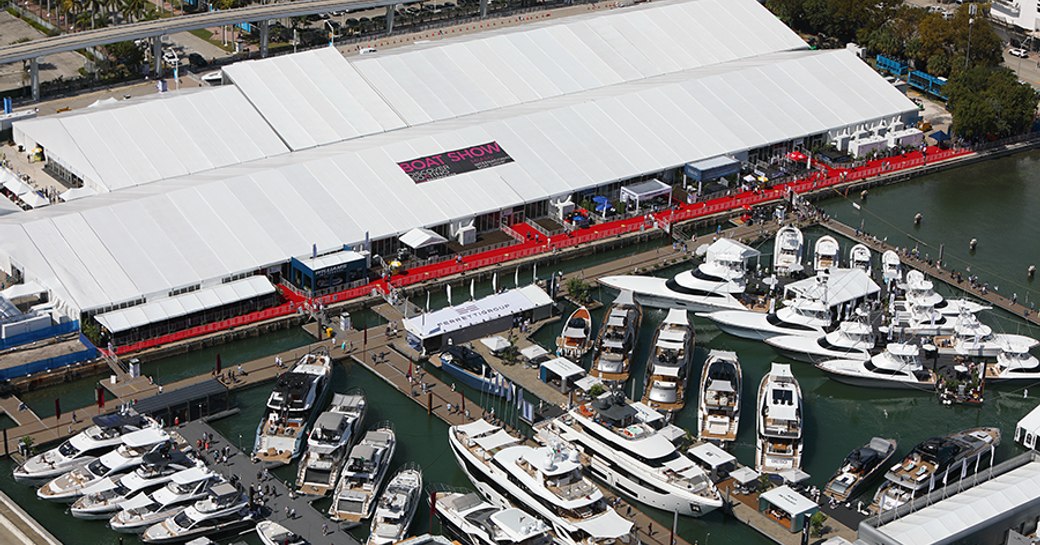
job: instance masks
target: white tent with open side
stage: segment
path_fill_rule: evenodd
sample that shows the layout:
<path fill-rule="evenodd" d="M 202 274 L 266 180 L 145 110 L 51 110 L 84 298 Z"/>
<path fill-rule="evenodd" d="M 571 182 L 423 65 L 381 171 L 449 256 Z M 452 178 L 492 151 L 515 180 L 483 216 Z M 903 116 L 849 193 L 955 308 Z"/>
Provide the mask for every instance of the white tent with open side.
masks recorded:
<path fill-rule="evenodd" d="M 620 200 L 623 202 L 634 202 L 635 207 L 638 208 L 640 204 L 655 198 L 665 196 L 670 196 L 672 190 L 671 186 L 655 178 L 650 180 L 640 182 L 622 187 L 620 191 Z"/>

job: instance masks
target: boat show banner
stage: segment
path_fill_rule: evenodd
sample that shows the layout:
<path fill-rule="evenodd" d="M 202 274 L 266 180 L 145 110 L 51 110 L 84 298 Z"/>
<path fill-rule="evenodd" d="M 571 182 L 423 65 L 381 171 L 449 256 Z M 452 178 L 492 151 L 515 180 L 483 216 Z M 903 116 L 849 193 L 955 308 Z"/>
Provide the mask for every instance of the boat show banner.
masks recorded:
<path fill-rule="evenodd" d="M 512 158 L 505 152 L 496 141 L 413 159 L 397 163 L 399 167 L 418 184 L 424 182 L 497 166 L 513 162 Z"/>

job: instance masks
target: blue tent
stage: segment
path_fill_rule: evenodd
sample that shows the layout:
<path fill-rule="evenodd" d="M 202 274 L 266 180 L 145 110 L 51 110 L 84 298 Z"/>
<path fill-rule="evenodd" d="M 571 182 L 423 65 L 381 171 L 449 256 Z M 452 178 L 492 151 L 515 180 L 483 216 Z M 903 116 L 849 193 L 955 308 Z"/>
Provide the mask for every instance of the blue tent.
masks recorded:
<path fill-rule="evenodd" d="M 941 130 L 937 130 L 929 136 L 934 139 L 937 143 L 941 143 L 950 139 L 949 135 L 946 132 Z"/>

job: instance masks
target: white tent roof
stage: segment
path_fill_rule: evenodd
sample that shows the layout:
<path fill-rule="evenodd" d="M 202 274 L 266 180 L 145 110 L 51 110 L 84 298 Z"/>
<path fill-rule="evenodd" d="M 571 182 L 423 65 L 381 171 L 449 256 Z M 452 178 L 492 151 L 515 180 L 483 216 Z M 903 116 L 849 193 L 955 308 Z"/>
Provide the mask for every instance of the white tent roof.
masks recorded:
<path fill-rule="evenodd" d="M 414 228 L 398 238 L 405 245 L 414 249 L 419 249 L 438 244 L 442 244 L 447 242 L 446 238 L 429 229 L 421 228 Z"/>
<path fill-rule="evenodd" d="M 299 261 L 305 266 L 312 271 L 317 271 L 356 261 L 367 260 L 367 255 L 353 251 L 341 251 L 310 258 L 300 259 Z"/>
<path fill-rule="evenodd" d="M 551 371 L 559 377 L 564 378 L 578 377 L 584 375 L 584 369 L 564 357 L 560 357 L 542 363 L 541 366 Z"/>
<path fill-rule="evenodd" d="M 1040 432 L 1040 405 L 1038 405 L 1021 419 L 1017 424 L 1017 427 L 1022 429 L 1029 433 L 1036 433 Z"/>
<path fill-rule="evenodd" d="M 809 512 L 820 508 L 816 503 L 800 494 L 787 485 L 785 485 L 769 490 L 760 495 L 760 499 L 764 500 L 793 516 Z"/>
<path fill-rule="evenodd" d="M 100 191 L 110 191 L 285 153 L 289 150 L 268 124 L 234 86 L 157 94 L 111 104 L 103 104 L 59 115 L 23 121 L 15 124 L 15 140 L 22 143 L 36 142 L 43 145 L 49 159 L 57 161 Z"/>
<path fill-rule="evenodd" d="M 721 256 L 725 256 L 732 260 L 747 260 L 761 255 L 760 251 L 752 247 L 735 240 L 727 238 L 720 238 L 712 243 L 707 249 L 707 256 L 706 260 L 717 260 Z"/>
<path fill-rule="evenodd" d="M 521 349 L 520 352 L 524 357 L 530 361 L 532 361 L 549 354 L 549 352 L 541 346 L 537 344 L 533 344 L 529 346 Z"/>
<path fill-rule="evenodd" d="M 298 150 L 404 127 L 405 123 L 335 48 L 319 48 L 308 52 L 234 64 L 224 67 L 224 74 L 236 85 L 291 149 Z"/>
<path fill-rule="evenodd" d="M 671 186 L 657 179 L 653 179 L 621 187 L 621 196 L 622 200 L 631 199 L 637 199 L 642 200 L 651 199 L 658 196 L 669 195 L 672 191 Z"/>
<path fill-rule="evenodd" d="M 4 196 L 0 196 L 0 216 L 4 216 L 4 215 L 23 212 L 21 207 Z"/>
<path fill-rule="evenodd" d="M 691 448 L 687 451 L 689 454 L 706 463 L 709 467 L 716 468 L 731 462 L 735 462 L 736 458 L 731 454 L 710 442 L 706 442 Z"/>
<path fill-rule="evenodd" d="M 880 288 L 865 271 L 859 268 L 845 269 L 832 268 L 825 273 L 819 273 L 828 275 L 825 283 L 821 283 L 817 280 L 819 275 L 794 282 L 785 286 L 785 293 L 789 292 L 808 299 L 817 300 L 829 307 L 835 307 L 861 298 L 879 293 Z"/>
<path fill-rule="evenodd" d="M 62 201 L 67 202 L 78 199 L 96 195 L 97 191 L 90 187 L 81 187 L 79 188 L 75 188 L 69 189 L 61 193 L 59 196 Z"/>
<path fill-rule="evenodd" d="M 425 339 L 458 331 L 500 318 L 552 304 L 552 300 L 542 289 L 535 285 L 530 285 L 509 290 L 455 306 L 447 307 L 422 315 L 404 319 L 403 324 L 405 330 L 420 339 Z"/>
<path fill-rule="evenodd" d="M 252 276 L 247 278 L 213 287 L 206 288 L 172 297 L 109 312 L 95 316 L 96 320 L 113 334 L 150 324 L 175 318 L 268 294 L 275 292 L 275 288 L 265 276 Z"/>
<path fill-rule="evenodd" d="M 879 532 L 885 534 L 898 543 L 920 545 L 950 542 L 950 538 L 972 534 L 972 529 L 998 519 L 1004 514 L 1017 507 L 1036 503 L 1040 498 L 1040 461 L 1034 460 L 1025 465 L 904 516 L 877 528 Z"/>

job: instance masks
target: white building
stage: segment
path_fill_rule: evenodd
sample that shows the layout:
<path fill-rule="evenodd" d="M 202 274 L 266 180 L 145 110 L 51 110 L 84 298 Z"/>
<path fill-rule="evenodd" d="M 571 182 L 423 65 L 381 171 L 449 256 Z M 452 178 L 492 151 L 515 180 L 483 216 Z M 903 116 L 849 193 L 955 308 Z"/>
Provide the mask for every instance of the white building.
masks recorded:
<path fill-rule="evenodd" d="M 1040 2 L 1036 0 L 992 0 L 990 11 L 991 17 L 1005 24 L 1019 28 L 1029 32 L 1040 29 Z"/>
<path fill-rule="evenodd" d="M 848 50 L 810 51 L 803 41 L 754 0 L 667 0 L 410 46 L 347 60 L 330 48 L 234 65 L 225 70 L 233 86 L 179 93 L 15 124 L 15 139 L 24 145 L 43 145 L 51 159 L 101 193 L 41 210 L 0 217 L 0 268 L 46 286 L 59 307 L 71 315 L 93 315 L 216 286 L 249 275 L 280 272 L 291 258 L 338 251 L 371 240 L 375 254 L 393 250 L 398 236 L 421 226 L 451 238 L 550 213 L 559 204 L 591 191 L 617 191 L 625 180 L 677 171 L 686 163 L 725 154 L 744 159 L 794 145 L 833 140 L 836 135 L 913 122 L 917 107 Z M 213 118 L 231 127 L 212 135 Z M 156 136 L 167 125 L 173 133 Z"/>

